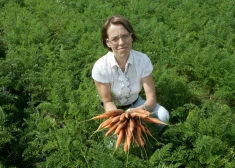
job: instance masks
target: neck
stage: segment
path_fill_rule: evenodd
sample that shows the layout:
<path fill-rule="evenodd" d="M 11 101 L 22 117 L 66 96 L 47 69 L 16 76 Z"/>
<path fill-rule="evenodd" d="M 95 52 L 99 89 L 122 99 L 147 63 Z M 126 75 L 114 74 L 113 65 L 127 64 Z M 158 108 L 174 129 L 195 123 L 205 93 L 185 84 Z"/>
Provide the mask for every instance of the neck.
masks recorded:
<path fill-rule="evenodd" d="M 114 54 L 114 56 L 116 60 L 118 63 L 121 62 L 125 62 L 126 63 L 129 57 L 130 53 L 126 54 L 125 55 L 123 54 Z"/>
<path fill-rule="evenodd" d="M 117 62 L 119 66 L 122 70 L 124 72 L 127 61 L 129 57 L 125 58 L 127 57 L 123 58 L 117 58 L 115 57 Z"/>

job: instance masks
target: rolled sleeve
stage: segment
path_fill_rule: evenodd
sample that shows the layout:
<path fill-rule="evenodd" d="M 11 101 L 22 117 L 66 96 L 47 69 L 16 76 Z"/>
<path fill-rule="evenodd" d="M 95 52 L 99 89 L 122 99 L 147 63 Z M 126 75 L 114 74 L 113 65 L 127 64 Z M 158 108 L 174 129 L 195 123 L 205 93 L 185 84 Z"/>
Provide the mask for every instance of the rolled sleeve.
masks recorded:
<path fill-rule="evenodd" d="M 107 76 L 106 74 L 105 76 L 104 68 L 103 70 L 102 66 L 98 66 L 98 61 L 94 66 L 92 70 L 92 78 L 96 81 L 102 83 L 109 83 Z"/>
<path fill-rule="evenodd" d="M 143 78 L 149 76 L 151 74 L 153 70 L 153 66 L 149 58 L 148 57 L 144 57 L 146 58 L 143 62 L 143 68 L 141 77 Z"/>

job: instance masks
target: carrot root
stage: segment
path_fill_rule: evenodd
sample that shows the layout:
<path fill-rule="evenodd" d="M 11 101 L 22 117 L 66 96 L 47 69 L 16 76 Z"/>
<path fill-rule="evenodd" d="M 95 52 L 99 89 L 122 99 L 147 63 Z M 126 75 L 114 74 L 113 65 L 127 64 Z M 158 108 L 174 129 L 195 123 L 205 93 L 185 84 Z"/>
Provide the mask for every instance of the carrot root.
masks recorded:
<path fill-rule="evenodd" d="M 145 140 L 143 135 L 144 133 L 147 138 L 147 136 L 151 136 L 153 138 L 157 141 L 153 136 L 150 131 L 145 124 L 146 123 L 163 124 L 167 125 L 167 124 L 159 120 L 160 119 L 150 117 L 150 112 L 145 110 L 137 109 L 132 110 L 128 109 L 127 111 L 124 111 L 120 109 L 116 109 L 114 110 L 108 111 L 92 118 L 89 120 L 103 119 L 107 119 L 101 123 L 98 127 L 97 129 L 91 136 L 95 133 L 99 131 L 101 131 L 105 129 L 109 129 L 108 130 L 105 135 L 106 137 L 110 135 L 110 134 L 114 132 L 114 135 L 117 135 L 117 139 L 115 147 L 117 149 L 123 141 L 123 151 L 125 152 L 129 151 L 131 144 L 136 144 L 142 147 L 146 146 L 145 145 Z"/>

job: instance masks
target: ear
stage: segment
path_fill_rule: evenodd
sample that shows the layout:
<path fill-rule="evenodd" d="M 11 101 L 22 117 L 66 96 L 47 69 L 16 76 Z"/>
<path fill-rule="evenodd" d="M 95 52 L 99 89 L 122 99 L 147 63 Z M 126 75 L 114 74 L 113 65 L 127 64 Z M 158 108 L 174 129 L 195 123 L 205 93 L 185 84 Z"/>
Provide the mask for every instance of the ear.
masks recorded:
<path fill-rule="evenodd" d="M 106 40 L 106 44 L 110 49 L 111 47 L 111 46 L 109 42 L 109 41 Z"/>

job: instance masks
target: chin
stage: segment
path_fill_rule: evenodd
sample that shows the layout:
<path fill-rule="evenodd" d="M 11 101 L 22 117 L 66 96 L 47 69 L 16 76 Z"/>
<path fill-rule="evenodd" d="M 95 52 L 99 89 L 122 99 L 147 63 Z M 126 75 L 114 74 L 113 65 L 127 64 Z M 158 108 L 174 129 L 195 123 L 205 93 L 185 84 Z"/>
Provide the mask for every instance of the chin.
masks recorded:
<path fill-rule="evenodd" d="M 119 56 L 124 57 L 130 56 L 129 55 L 130 52 L 126 52 L 124 53 L 119 53 Z"/>
<path fill-rule="evenodd" d="M 129 55 L 130 51 L 130 49 L 126 49 L 128 48 L 119 50 L 119 54 L 128 55 Z"/>

